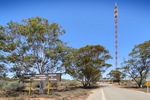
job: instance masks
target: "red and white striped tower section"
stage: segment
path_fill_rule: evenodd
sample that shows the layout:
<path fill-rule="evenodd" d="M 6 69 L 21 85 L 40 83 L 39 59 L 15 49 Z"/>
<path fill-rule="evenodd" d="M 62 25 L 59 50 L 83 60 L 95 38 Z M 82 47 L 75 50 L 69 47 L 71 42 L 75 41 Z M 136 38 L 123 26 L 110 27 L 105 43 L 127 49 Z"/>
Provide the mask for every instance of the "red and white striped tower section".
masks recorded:
<path fill-rule="evenodd" d="M 116 2 L 115 5 L 114 9 L 114 13 L 115 27 L 115 58 L 116 70 L 118 67 L 118 7 Z"/>

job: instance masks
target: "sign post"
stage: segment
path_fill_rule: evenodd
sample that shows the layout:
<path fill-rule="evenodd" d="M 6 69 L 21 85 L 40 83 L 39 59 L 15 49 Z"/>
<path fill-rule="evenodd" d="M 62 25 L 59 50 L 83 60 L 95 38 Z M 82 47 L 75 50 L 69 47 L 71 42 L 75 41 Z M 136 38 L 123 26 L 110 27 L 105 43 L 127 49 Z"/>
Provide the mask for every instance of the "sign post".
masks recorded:
<path fill-rule="evenodd" d="M 146 79 L 146 81 L 147 81 L 145 85 L 147 86 L 147 93 L 149 93 L 149 89 L 150 83 L 150 79 Z"/>
<path fill-rule="evenodd" d="M 30 83 L 29 91 L 29 95 L 31 95 L 31 93 L 32 81 Z"/>
<path fill-rule="evenodd" d="M 47 93 L 49 96 L 50 92 L 50 81 L 61 81 L 61 73 L 53 73 L 49 74 L 24 74 L 23 77 L 23 82 L 30 82 L 29 93 L 30 96 L 31 94 L 31 92 L 32 82 L 36 81 L 40 82 L 41 81 L 47 81 L 48 83 L 48 92 Z"/>
<path fill-rule="evenodd" d="M 147 93 L 149 93 L 149 86 L 147 86 Z"/>
<path fill-rule="evenodd" d="M 50 81 L 48 81 L 48 93 L 47 93 L 49 96 L 50 92 Z"/>

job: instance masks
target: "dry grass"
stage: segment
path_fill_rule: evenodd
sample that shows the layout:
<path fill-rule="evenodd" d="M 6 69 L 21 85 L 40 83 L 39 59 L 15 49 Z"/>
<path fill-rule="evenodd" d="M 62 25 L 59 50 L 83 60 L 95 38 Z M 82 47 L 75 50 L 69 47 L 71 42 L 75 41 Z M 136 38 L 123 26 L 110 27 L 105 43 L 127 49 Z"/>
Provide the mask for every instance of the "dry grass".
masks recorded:
<path fill-rule="evenodd" d="M 122 85 L 124 84 L 119 85 L 115 83 L 115 84 L 112 85 L 122 88 L 124 88 L 137 91 L 145 92 L 146 93 L 147 92 L 146 87 L 141 88 L 137 87 L 138 86 L 134 84 L 136 83 L 131 84 L 127 86 L 128 85 Z"/>
<path fill-rule="evenodd" d="M 84 89 L 80 87 L 76 87 L 72 86 L 71 88 L 71 86 L 67 87 L 67 88 L 63 86 L 60 86 L 56 88 L 51 88 L 50 95 L 47 94 L 47 90 L 45 88 L 44 93 L 45 94 L 38 94 L 38 89 L 32 89 L 31 95 L 29 97 L 28 92 L 28 90 L 23 90 L 25 91 L 18 93 L 20 92 L 0 92 L 0 100 L 85 100 L 88 96 L 91 90 L 92 89 Z"/>
<path fill-rule="evenodd" d="M 0 91 L 0 100 L 86 100 L 86 99 L 89 95 L 93 89 L 98 88 L 97 86 L 91 88 L 85 89 L 81 87 L 83 85 L 79 82 L 74 80 L 62 80 L 61 82 L 53 84 L 51 82 L 50 93 L 48 96 L 47 91 L 48 91 L 47 88 L 48 88 L 47 83 L 45 83 L 44 88 L 44 92 L 43 94 L 39 94 L 39 84 L 38 82 L 34 82 L 32 85 L 31 89 L 32 91 L 31 90 L 31 95 L 27 95 L 29 94 L 29 85 L 27 82 L 27 86 L 22 92 L 8 91 Z"/>

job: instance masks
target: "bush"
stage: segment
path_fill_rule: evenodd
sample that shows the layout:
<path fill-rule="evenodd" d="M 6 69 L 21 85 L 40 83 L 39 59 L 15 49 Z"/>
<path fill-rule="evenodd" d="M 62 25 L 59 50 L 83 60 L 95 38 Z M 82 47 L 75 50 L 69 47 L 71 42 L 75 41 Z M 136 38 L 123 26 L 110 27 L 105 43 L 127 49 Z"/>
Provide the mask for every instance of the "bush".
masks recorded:
<path fill-rule="evenodd" d="M 8 84 L 8 82 L 4 80 L 0 80 L 0 89 L 3 89 L 1 88 Z"/>
<path fill-rule="evenodd" d="M 60 87 L 61 86 L 75 86 L 79 85 L 79 82 L 75 80 L 65 80 L 61 82 L 59 82 Z"/>
<path fill-rule="evenodd" d="M 7 91 L 21 91 L 26 88 L 26 85 L 24 84 L 20 84 L 17 82 L 12 82 L 8 83 L 8 84 L 3 86 L 2 89 L 2 90 Z"/>
<path fill-rule="evenodd" d="M 77 86 L 78 84 L 78 82 L 74 80 L 73 80 L 69 82 L 69 86 Z"/>

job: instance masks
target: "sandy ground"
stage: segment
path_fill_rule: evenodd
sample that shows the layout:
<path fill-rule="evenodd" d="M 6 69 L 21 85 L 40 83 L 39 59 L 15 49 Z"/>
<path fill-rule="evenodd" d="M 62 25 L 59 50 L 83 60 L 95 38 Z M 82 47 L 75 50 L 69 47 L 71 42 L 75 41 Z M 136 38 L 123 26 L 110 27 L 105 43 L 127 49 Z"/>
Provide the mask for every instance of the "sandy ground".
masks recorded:
<path fill-rule="evenodd" d="M 21 99 L 17 98 L 19 99 L 9 98 L 0 98 L 0 100 L 56 100 L 54 99 L 50 99 L 40 98 L 36 98 L 28 99 L 30 98 L 26 99 Z"/>
<path fill-rule="evenodd" d="M 97 99 L 101 100 L 102 96 L 102 92 L 101 88 L 96 89 L 92 90 L 90 95 L 89 96 L 86 100 L 99 100 Z"/>

